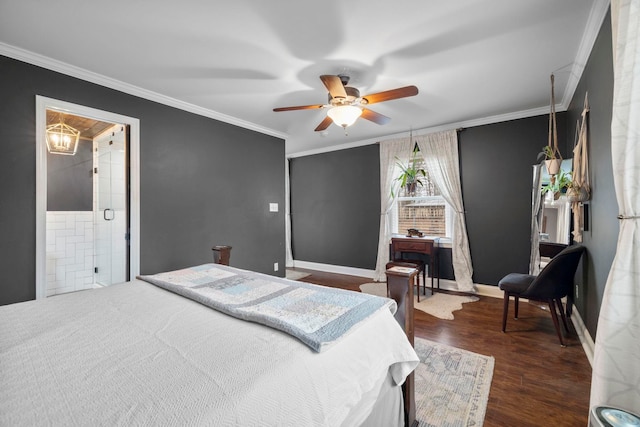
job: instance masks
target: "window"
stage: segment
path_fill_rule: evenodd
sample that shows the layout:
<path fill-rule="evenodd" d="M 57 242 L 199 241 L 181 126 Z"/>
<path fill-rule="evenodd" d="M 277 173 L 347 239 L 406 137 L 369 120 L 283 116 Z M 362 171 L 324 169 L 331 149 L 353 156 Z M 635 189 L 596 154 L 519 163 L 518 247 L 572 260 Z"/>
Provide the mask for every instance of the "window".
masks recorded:
<path fill-rule="evenodd" d="M 418 153 L 417 169 L 424 169 L 427 177 L 421 177 L 422 185 L 416 185 L 415 190 L 406 188 L 400 188 L 393 208 L 391 217 L 393 233 L 405 234 L 409 228 L 415 228 L 430 236 L 451 237 L 451 225 L 452 211 L 429 176 L 429 172 L 424 168 L 424 161 Z M 398 176 L 397 172 L 394 177 Z"/>

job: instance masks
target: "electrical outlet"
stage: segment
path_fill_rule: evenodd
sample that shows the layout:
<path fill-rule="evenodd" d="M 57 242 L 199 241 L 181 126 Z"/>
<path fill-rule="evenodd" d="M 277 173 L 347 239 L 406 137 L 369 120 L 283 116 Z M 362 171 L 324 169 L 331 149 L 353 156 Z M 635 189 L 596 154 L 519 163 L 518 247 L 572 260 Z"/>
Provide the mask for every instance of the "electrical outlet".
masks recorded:
<path fill-rule="evenodd" d="M 575 298 L 578 299 L 579 299 L 579 287 L 577 283 L 575 286 Z"/>
<path fill-rule="evenodd" d="M 269 208 L 270 212 L 278 212 L 278 203 L 269 203 Z"/>
<path fill-rule="evenodd" d="M 275 271 L 277 272 L 279 268 L 279 266 L 277 262 L 275 263 L 274 264 L 274 271 Z"/>

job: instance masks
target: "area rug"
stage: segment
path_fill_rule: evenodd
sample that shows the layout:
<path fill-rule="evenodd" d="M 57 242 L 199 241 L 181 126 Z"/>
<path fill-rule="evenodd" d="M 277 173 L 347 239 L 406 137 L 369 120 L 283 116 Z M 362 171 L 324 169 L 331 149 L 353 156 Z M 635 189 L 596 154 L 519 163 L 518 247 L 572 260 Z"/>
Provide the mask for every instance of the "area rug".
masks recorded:
<path fill-rule="evenodd" d="M 478 301 L 478 298 L 473 296 L 463 296 L 437 292 L 433 296 L 427 289 L 427 296 L 421 295 L 419 303 L 414 295 L 414 308 L 441 319 L 454 320 L 453 312 L 463 308 L 462 304 L 472 302 Z M 374 282 L 372 283 L 366 283 L 360 286 L 361 291 L 365 293 L 382 296 L 386 296 L 386 282 Z"/>
<path fill-rule="evenodd" d="M 415 337 L 415 348 L 421 362 L 415 370 L 415 388 L 416 418 L 419 422 L 420 427 L 430 426 L 435 427 L 482 426 L 484 420 L 492 379 L 495 361 L 493 357 L 478 354 L 446 345 Z"/>
<path fill-rule="evenodd" d="M 310 275 L 310 273 L 296 271 L 288 269 L 286 271 L 286 278 L 290 280 L 298 280 L 302 278 L 306 277 Z"/>

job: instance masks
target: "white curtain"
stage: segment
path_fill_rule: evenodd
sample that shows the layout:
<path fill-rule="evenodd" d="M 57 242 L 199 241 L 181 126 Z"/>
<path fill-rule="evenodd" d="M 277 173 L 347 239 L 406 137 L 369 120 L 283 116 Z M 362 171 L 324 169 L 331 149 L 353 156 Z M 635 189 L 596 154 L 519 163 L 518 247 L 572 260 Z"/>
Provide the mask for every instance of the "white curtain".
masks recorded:
<path fill-rule="evenodd" d="M 531 225 L 531 242 L 530 259 L 529 274 L 534 275 L 540 274 L 540 224 L 543 213 L 543 208 L 541 192 L 541 180 L 543 163 L 533 165 L 532 198 Z"/>
<path fill-rule="evenodd" d="M 452 130 L 415 137 L 417 144 L 425 160 L 425 164 L 431 178 L 440 191 L 444 199 L 453 208 L 452 241 L 452 260 L 456 284 L 459 291 L 470 292 L 477 292 L 472 280 L 472 266 L 467 233 L 460 178 L 457 131 Z"/>
<path fill-rule="evenodd" d="M 605 288 L 599 316 L 594 357 L 591 392 L 591 406 L 601 405 L 614 406 L 640 415 L 640 165 L 640 0 L 612 0 L 612 15 L 614 47 L 614 95 L 612 121 L 612 156 L 615 188 L 619 209 L 620 227 L 616 252 Z"/>
<path fill-rule="evenodd" d="M 289 159 L 285 157 L 285 236 L 286 248 L 285 261 L 286 267 L 293 267 L 294 265 L 292 253 L 292 249 L 291 240 L 292 236 L 291 233 L 290 190 Z"/>
<path fill-rule="evenodd" d="M 386 281 L 386 264 L 389 260 L 389 245 L 391 237 L 391 226 L 389 216 L 395 199 L 391 196 L 391 188 L 395 181 L 393 179 L 397 158 L 404 159 L 408 159 L 413 149 L 413 142 L 408 138 L 401 139 L 388 140 L 379 143 L 380 153 L 380 182 L 381 200 L 379 241 L 375 275 L 375 280 L 382 282 Z M 397 194 L 397 189 L 394 189 L 394 194 Z"/>

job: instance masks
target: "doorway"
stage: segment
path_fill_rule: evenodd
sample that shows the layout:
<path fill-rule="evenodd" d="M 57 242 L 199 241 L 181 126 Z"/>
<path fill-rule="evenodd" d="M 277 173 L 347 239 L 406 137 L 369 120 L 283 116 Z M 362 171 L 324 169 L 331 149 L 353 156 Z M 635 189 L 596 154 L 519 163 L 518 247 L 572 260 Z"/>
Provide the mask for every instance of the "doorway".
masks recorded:
<path fill-rule="evenodd" d="M 37 96 L 36 101 L 36 261 L 36 299 L 59 293 L 118 283 L 133 278 L 139 273 L 139 120 L 133 118 L 53 99 Z M 60 175 L 52 175 L 47 172 L 57 167 L 61 158 L 67 158 L 66 164 L 82 164 L 82 160 L 70 161 L 73 156 L 63 156 L 49 153 L 46 140 L 47 118 L 56 113 L 60 118 L 65 117 L 98 123 L 99 132 L 82 142 L 85 155 L 88 148 L 91 160 L 89 171 L 86 164 L 81 168 L 91 179 L 91 196 L 90 208 L 75 212 L 73 206 L 84 205 L 68 195 L 74 191 L 56 189 L 49 181 L 60 179 Z M 58 238 L 54 235 L 63 223 L 68 230 L 61 232 L 62 236 L 77 233 L 84 234 L 86 241 L 78 243 L 77 252 L 71 243 L 83 239 L 77 236 L 68 239 Z M 56 207 L 52 213 L 47 207 L 52 198 L 47 196 L 53 191 L 65 195 L 67 207 L 61 207 L 60 197 L 54 198 Z M 63 167 L 66 182 L 77 186 L 77 179 L 69 180 L 71 167 Z M 51 255 L 52 250 L 62 250 L 63 256 L 58 256 L 59 264 L 55 265 L 56 257 Z M 61 246 L 70 247 L 68 254 Z M 58 222 L 52 224 L 52 217 Z M 59 288 L 52 291 L 52 286 Z"/>

